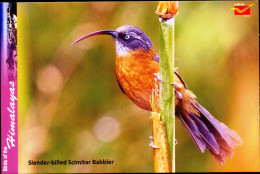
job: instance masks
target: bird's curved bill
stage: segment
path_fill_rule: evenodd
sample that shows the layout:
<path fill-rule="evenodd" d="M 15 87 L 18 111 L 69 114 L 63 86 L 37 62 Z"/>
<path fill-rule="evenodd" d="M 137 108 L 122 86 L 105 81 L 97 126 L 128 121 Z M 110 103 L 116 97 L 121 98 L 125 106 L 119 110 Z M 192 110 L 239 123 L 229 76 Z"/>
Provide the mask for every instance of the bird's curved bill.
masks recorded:
<path fill-rule="evenodd" d="M 72 45 L 76 44 L 76 43 L 81 41 L 85 39 L 93 36 L 98 35 L 104 34 L 114 36 L 112 37 L 117 37 L 118 34 L 117 31 L 113 30 L 103 30 L 99 31 L 96 31 L 88 34 L 78 39 L 74 42 L 73 41 Z"/>

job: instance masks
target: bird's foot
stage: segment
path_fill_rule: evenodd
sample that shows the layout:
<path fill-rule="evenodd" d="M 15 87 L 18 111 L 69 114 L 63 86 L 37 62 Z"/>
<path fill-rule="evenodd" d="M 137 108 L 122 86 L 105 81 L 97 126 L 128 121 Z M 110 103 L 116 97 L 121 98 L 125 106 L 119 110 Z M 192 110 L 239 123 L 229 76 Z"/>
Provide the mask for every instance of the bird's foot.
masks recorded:
<path fill-rule="evenodd" d="M 155 73 L 153 74 L 157 77 L 155 78 L 154 79 L 156 83 L 157 81 L 158 80 L 161 82 L 165 83 L 165 81 L 163 81 L 159 75 L 159 73 Z"/>
<path fill-rule="evenodd" d="M 175 93 L 176 93 L 178 98 L 181 99 L 182 99 L 182 94 L 175 89 L 174 88 Z"/>
<path fill-rule="evenodd" d="M 165 83 L 165 81 L 163 81 L 159 75 L 159 73 L 155 73 L 153 74 L 157 77 L 155 78 L 154 79 L 156 83 L 157 81 L 158 80 L 161 82 Z M 174 88 L 176 95 L 177 93 L 177 97 L 180 99 L 182 99 L 182 94 L 175 89 Z M 175 82 L 173 83 L 171 83 L 171 85 L 176 86 L 179 84 Z"/>
<path fill-rule="evenodd" d="M 177 86 L 179 84 L 175 82 L 170 84 L 173 86 Z"/>
<path fill-rule="evenodd" d="M 174 88 L 175 93 L 176 93 L 178 98 L 181 99 L 182 99 L 182 94 L 179 92 Z M 175 82 L 173 83 L 171 83 L 171 85 L 176 86 L 180 85 L 179 84 Z"/>
<path fill-rule="evenodd" d="M 153 140 L 151 140 L 149 144 L 150 147 L 158 149 L 161 147 L 158 147 L 153 144 Z M 149 136 L 150 139 L 153 139 L 152 136 Z"/>
<path fill-rule="evenodd" d="M 176 146 L 178 142 L 176 138 L 175 140 L 175 144 Z"/>

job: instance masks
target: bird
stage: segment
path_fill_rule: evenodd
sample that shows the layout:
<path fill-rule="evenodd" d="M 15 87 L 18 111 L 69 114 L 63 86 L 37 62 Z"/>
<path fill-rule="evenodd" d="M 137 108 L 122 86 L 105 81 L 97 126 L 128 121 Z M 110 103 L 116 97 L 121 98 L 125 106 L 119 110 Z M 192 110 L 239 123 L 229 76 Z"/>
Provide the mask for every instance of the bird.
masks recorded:
<path fill-rule="evenodd" d="M 71 44 L 73 45 L 87 38 L 98 35 L 111 35 L 114 41 L 116 52 L 116 64 L 115 69 L 117 82 L 123 93 L 127 95 L 137 106 L 145 110 L 150 111 L 152 110 L 151 105 L 151 94 L 155 88 L 159 86 L 162 81 L 158 75 L 159 71 L 159 60 L 160 62 L 159 54 L 154 51 L 152 42 L 145 32 L 139 28 L 131 25 L 124 25 L 114 30 L 102 30 L 93 32 L 83 36 Z M 207 110 L 196 101 L 196 97 L 188 88 L 184 81 L 176 70 L 174 72 L 174 82 L 175 100 L 175 115 L 180 121 L 192 139 L 194 143 L 201 153 L 208 149 L 210 153 L 216 160 L 219 164 L 223 165 L 227 156 L 231 158 L 234 153 L 234 146 L 239 146 L 243 142 L 239 135 L 234 131 L 230 129 L 223 123 L 214 118 Z M 159 105 L 156 99 L 157 106 Z"/>

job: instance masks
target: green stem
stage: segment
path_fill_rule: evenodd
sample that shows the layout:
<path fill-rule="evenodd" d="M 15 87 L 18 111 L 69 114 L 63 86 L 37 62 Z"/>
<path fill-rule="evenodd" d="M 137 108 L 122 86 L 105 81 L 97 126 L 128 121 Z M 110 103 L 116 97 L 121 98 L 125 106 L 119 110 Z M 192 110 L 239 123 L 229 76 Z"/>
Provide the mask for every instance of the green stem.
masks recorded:
<path fill-rule="evenodd" d="M 160 52 L 159 50 L 160 58 L 160 77 L 163 82 L 160 83 L 160 113 L 161 119 L 165 122 L 168 141 L 170 155 L 172 167 L 172 172 L 175 172 L 175 116 L 175 103 L 174 88 L 172 84 L 174 83 L 174 17 L 167 20 L 160 19 Z"/>

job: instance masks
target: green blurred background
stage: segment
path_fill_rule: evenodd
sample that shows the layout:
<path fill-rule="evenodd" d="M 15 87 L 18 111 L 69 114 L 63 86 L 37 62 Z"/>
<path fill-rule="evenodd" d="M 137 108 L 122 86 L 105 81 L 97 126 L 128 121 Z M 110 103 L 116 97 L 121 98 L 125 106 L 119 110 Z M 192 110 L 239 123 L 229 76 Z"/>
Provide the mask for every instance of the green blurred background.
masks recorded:
<path fill-rule="evenodd" d="M 149 122 L 150 113 L 137 107 L 121 92 L 115 77 L 115 47 L 112 39 L 107 36 L 95 36 L 72 46 L 72 42 L 84 35 L 97 30 L 110 29 L 115 29 L 123 25 L 134 25 L 144 30 L 154 43 L 154 48 L 158 53 L 159 43 L 159 32 L 158 17 L 155 13 L 157 2 L 55 2 L 50 3 L 18 3 L 18 56 L 19 148 L 19 173 L 30 173 L 67 172 L 73 173 L 88 172 L 153 172 L 153 151 L 148 145 L 150 141 L 151 129 Z M 256 3 L 251 9 L 251 16 L 235 16 L 232 8 L 236 2 L 212 1 L 214 2 L 179 2 L 179 14 L 176 18 L 175 33 L 176 66 L 187 85 L 197 96 L 197 100 L 217 118 L 239 134 L 245 142 L 240 146 L 235 148 L 235 154 L 231 160 L 227 159 L 223 166 L 218 165 L 208 151 L 200 153 L 180 123 L 176 122 L 176 137 L 178 141 L 176 148 L 176 172 L 183 172 L 255 171 L 259 171 L 259 102 L 258 98 L 259 76 L 259 42 L 258 38 L 259 28 L 258 2 L 243 2 L 247 4 Z M 107 159 L 114 160 L 114 165 L 100 165 L 28 166 L 28 160 L 92 160 L 94 159 Z"/>

